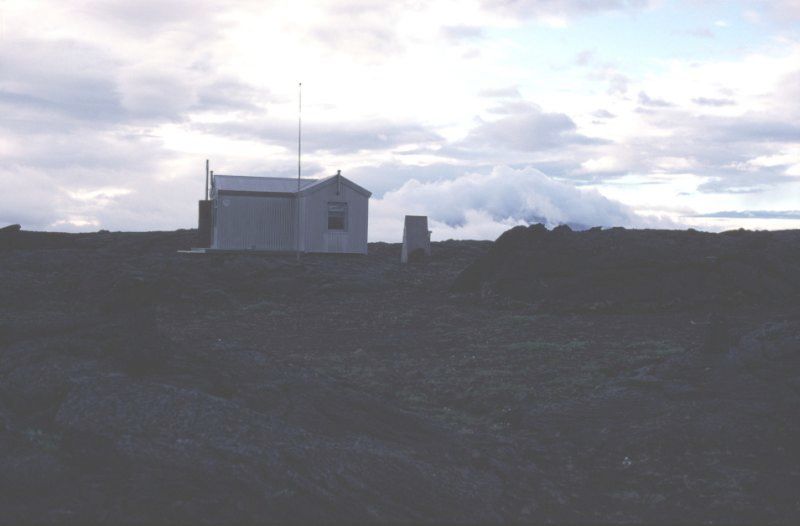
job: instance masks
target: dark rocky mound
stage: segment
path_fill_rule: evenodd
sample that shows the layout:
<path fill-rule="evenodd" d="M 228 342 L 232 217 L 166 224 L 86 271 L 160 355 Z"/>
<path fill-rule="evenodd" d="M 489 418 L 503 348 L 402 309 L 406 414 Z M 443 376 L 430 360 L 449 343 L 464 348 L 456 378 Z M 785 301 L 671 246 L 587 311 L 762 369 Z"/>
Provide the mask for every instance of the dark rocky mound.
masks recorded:
<path fill-rule="evenodd" d="M 526 227 L 515 227 L 500 236 L 490 251 L 477 260 L 457 277 L 452 287 L 455 292 L 482 291 L 529 302 L 538 302 L 551 307 L 572 309 L 685 308 L 704 306 L 729 307 L 756 303 L 784 305 L 797 302 L 800 295 L 800 231 L 756 232 L 739 230 L 716 234 L 693 231 L 602 229 L 575 232 L 565 226 L 549 231 L 541 224 Z"/>

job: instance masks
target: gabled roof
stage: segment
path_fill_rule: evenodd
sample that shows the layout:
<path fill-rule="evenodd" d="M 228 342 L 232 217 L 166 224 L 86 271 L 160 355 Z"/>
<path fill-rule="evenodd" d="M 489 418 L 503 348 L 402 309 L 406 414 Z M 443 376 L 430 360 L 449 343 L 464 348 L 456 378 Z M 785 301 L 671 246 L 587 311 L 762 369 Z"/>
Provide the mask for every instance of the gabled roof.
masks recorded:
<path fill-rule="evenodd" d="M 286 194 L 296 194 L 298 183 L 296 178 L 261 177 L 226 175 L 214 175 L 214 184 L 217 191 L 230 192 L 275 193 Z M 336 184 L 338 179 L 341 183 L 362 194 L 369 198 L 372 194 L 367 190 L 341 175 L 335 175 L 320 179 L 300 179 L 300 195 L 306 195 L 314 192 L 330 184 Z"/>
<path fill-rule="evenodd" d="M 358 185 L 352 181 L 341 175 L 337 174 L 321 179 L 315 181 L 311 184 L 305 187 L 301 187 L 300 195 L 305 195 L 316 191 L 330 184 L 336 184 L 338 179 L 341 183 L 362 194 L 369 198 L 372 195 L 371 192 Z"/>

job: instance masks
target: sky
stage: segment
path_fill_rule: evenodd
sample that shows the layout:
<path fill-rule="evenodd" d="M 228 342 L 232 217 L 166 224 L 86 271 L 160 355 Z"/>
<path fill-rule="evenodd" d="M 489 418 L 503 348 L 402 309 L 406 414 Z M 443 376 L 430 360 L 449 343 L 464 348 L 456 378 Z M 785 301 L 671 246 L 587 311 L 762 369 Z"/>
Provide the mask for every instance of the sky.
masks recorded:
<path fill-rule="evenodd" d="M 206 158 L 217 174 L 297 176 L 298 83 L 302 82 L 303 177 L 324 177 L 337 171 L 374 192 L 370 204 L 370 241 L 399 241 L 404 214 L 428 214 L 434 238 L 492 239 L 513 225 L 533 223 L 716 230 L 800 228 L 800 0 L 426 0 L 219 1 L 215 0 L 72 0 L 68 1 L 0 0 L 0 224 L 19 223 L 32 231 L 165 230 L 196 227 L 198 201 L 204 194 Z"/>

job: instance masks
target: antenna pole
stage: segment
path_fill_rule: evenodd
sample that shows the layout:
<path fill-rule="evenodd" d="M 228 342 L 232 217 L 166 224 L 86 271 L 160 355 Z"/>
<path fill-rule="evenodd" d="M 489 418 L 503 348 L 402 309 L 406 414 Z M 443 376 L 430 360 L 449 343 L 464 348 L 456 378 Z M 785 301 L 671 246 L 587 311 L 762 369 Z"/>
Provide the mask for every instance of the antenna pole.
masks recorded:
<path fill-rule="evenodd" d="M 302 83 L 298 83 L 298 192 L 299 188 L 301 173 L 301 149 L 302 127 Z"/>
<path fill-rule="evenodd" d="M 209 161 L 207 158 L 205 165 L 206 176 L 205 183 L 205 200 L 208 200 L 209 196 Z"/>
<path fill-rule="evenodd" d="M 299 262 L 300 256 L 300 237 L 301 233 L 300 216 L 300 199 L 301 169 L 302 121 L 302 82 L 298 82 L 298 155 L 297 178 L 296 221 L 296 257 Z"/>

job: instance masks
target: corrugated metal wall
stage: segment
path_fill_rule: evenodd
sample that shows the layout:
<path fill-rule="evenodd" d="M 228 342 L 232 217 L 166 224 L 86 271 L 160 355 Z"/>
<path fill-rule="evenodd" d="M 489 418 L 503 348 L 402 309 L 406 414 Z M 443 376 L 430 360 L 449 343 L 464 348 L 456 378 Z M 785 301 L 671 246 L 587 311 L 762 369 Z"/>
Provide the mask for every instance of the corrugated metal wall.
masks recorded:
<path fill-rule="evenodd" d="M 302 250 L 309 252 L 357 253 L 367 254 L 368 208 L 368 197 L 354 190 L 343 183 L 326 185 L 317 191 L 306 195 L 301 198 L 301 213 L 303 224 L 302 230 L 304 234 L 301 238 Z M 340 202 L 348 204 L 347 231 L 328 231 L 328 202 Z"/>
<path fill-rule="evenodd" d="M 296 250 L 295 239 L 296 222 L 295 207 L 296 199 L 292 197 L 227 196 L 223 194 L 217 197 L 216 202 L 214 234 L 214 248 L 235 250 L 244 249 L 291 251 Z"/>

